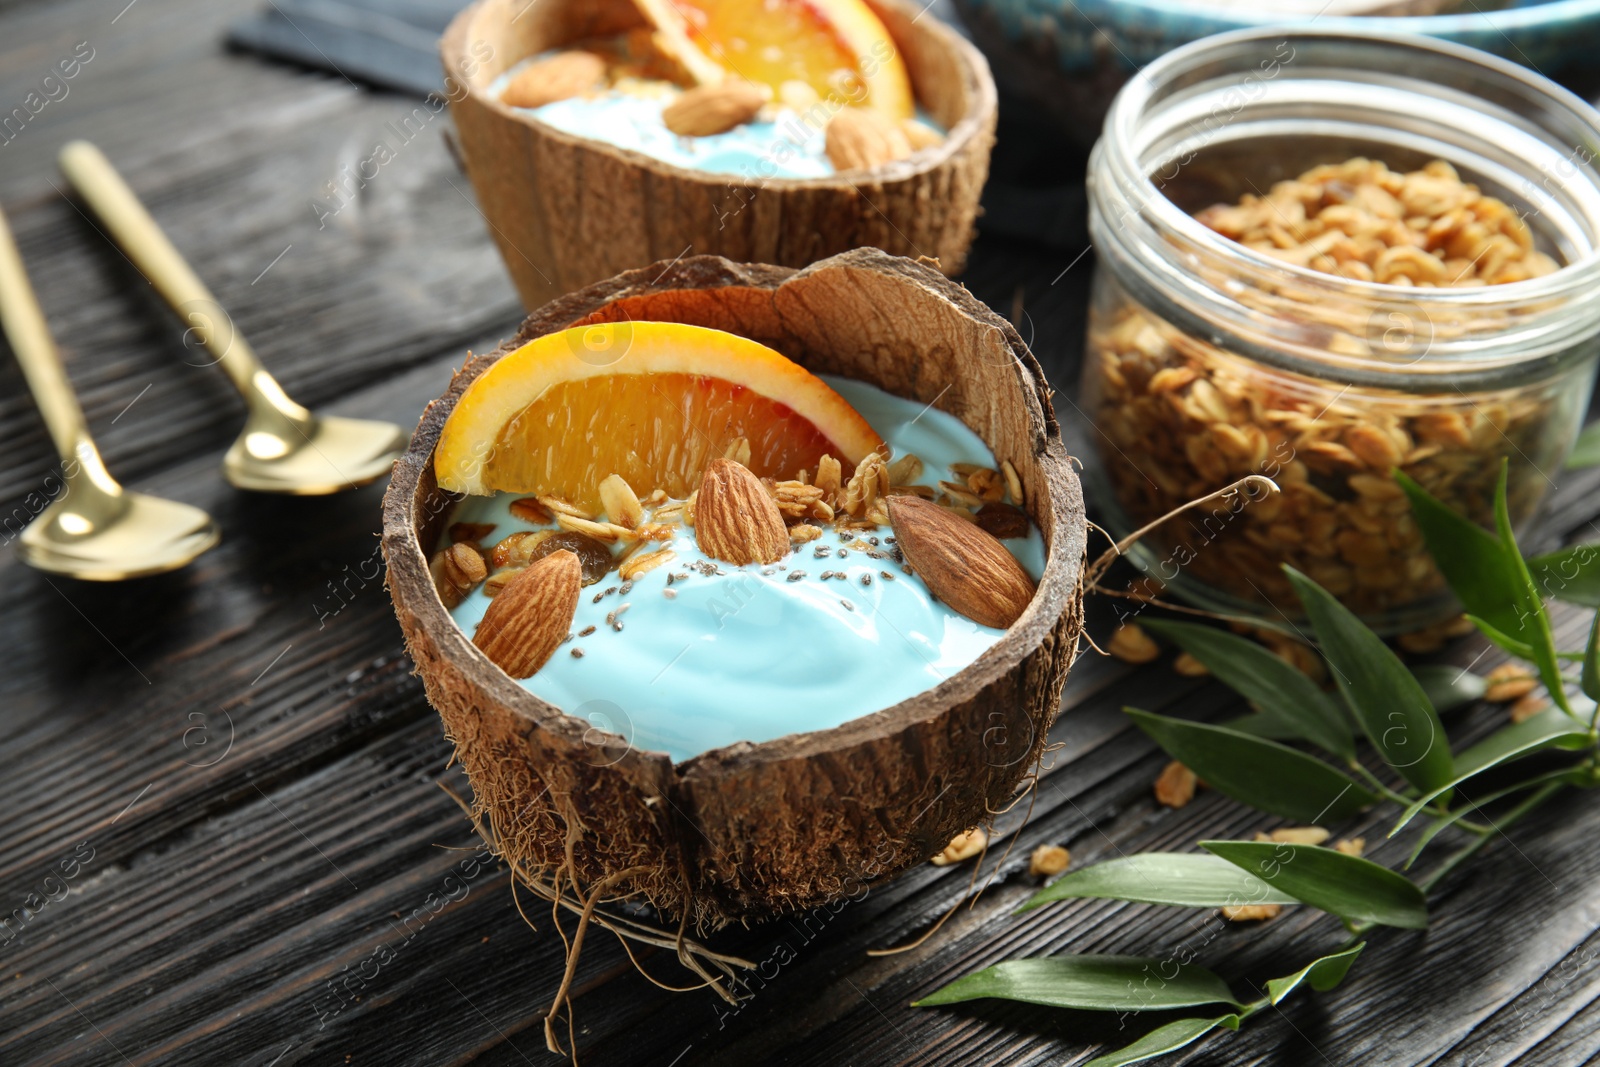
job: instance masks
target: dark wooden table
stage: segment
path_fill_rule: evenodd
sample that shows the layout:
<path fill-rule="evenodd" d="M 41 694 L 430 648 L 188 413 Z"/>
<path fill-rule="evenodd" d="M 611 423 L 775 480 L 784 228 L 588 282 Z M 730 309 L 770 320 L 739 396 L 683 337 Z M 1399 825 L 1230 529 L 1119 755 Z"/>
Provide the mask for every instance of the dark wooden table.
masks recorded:
<path fill-rule="evenodd" d="M 474 862 L 474 834 L 441 785 L 466 790 L 406 657 L 383 587 L 376 538 L 380 487 L 327 500 L 264 499 L 230 491 L 217 468 L 242 414 L 223 377 L 183 346 L 180 326 L 61 190 L 53 154 L 70 137 L 90 137 L 106 149 L 297 398 L 335 411 L 412 421 L 465 353 L 508 334 L 520 312 L 464 181 L 433 131 L 397 146 L 392 128 L 414 102 L 221 50 L 224 25 L 258 0 L 0 0 L 0 117 L 11 113 L 81 41 L 94 54 L 68 86 L 0 144 L 0 194 L 109 466 L 129 485 L 207 507 L 224 528 L 224 545 L 179 575 L 103 587 L 49 578 L 19 565 L 11 543 L 56 462 L 14 361 L 0 360 L 0 916 L 0 1064 L 553 1064 L 540 1030 L 564 957 L 543 911 L 533 932 L 519 919 L 503 869 Z M 966 895 L 970 868 L 917 868 L 845 908 L 719 934 L 718 945 L 764 964 L 737 1013 L 706 993 L 667 994 L 637 976 L 614 941 L 589 939 L 574 998 L 583 1064 L 1075 1064 L 1150 1024 L 989 1002 L 948 1010 L 912 1010 L 907 1003 L 957 975 L 1008 957 L 1079 950 L 1163 955 L 1186 948 L 1239 984 L 1285 973 L 1341 939 L 1335 922 L 1299 908 L 1264 926 L 1226 927 L 1210 914 L 1089 901 L 1011 916 L 1032 888 L 1025 857 L 1039 843 L 1069 844 L 1076 863 L 1266 828 L 1267 821 L 1209 792 L 1180 812 L 1154 807 L 1148 787 L 1165 760 L 1118 711 L 1125 703 L 1213 719 L 1239 710 L 1222 686 L 1086 654 L 1074 672 L 1030 819 L 1021 808 L 1000 820 L 997 846 L 1015 845 L 983 897 L 912 953 L 869 959 L 865 950 L 908 942 Z M 1293 1002 L 1173 1061 L 1214 1064 L 1579 1064 L 1599 1050 L 1600 805 L 1570 796 L 1553 803 L 1446 883 L 1430 932 L 1380 932 L 1343 990 Z M 1020 297 L 1041 360 L 1066 389 L 1082 339 L 1083 286 L 1092 256 L 981 240 L 967 283 L 1008 316 Z M 1559 477 L 1545 540 L 1594 536 L 1600 475 Z M 396 154 L 322 226 L 317 208 L 382 139 Z M 1467 639 L 1442 657 L 1484 672 L 1502 657 Z M 1488 732 L 1505 711 L 1482 706 L 1462 713 L 1468 737 Z M 643 961 L 662 980 L 679 981 L 676 966 L 658 954 Z M 1576 643 L 1585 620 L 1561 610 L 1562 641 Z M 1406 845 L 1380 844 L 1375 858 L 1396 863 Z"/>

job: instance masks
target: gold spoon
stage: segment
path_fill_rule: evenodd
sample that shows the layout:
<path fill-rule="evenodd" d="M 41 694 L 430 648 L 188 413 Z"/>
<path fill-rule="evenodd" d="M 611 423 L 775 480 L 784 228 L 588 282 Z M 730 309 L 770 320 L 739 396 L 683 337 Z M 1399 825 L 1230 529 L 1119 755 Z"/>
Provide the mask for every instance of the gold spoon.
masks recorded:
<path fill-rule="evenodd" d="M 192 506 L 125 490 L 106 471 L 49 333 L 47 322 L 25 273 L 24 266 L 4 216 L 0 212 L 0 321 L 61 457 L 64 490 L 19 537 L 19 558 L 38 569 L 82 579 L 112 581 L 159 573 L 181 567 L 218 542 L 218 530 L 208 514 Z"/>
<path fill-rule="evenodd" d="M 100 150 L 86 141 L 65 144 L 59 155 L 60 168 L 127 255 L 210 352 L 244 398 L 249 412 L 244 430 L 226 454 L 223 465 L 226 480 L 240 489 L 300 495 L 324 495 L 364 485 L 388 474 L 406 442 L 407 434 L 393 423 L 328 416 L 319 418 L 289 398 L 259 361 L 228 315 L 190 268 Z"/>

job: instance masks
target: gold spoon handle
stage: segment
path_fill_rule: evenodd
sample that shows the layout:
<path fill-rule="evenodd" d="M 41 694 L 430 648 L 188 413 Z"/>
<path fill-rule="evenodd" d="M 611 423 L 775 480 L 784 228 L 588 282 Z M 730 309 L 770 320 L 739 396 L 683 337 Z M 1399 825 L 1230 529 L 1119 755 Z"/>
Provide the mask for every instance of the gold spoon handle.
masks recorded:
<path fill-rule="evenodd" d="M 288 398 L 270 374 L 266 371 L 229 316 L 183 258 L 102 152 L 95 145 L 82 140 L 70 142 L 61 149 L 58 162 L 68 180 L 109 230 L 113 238 L 194 335 L 204 344 L 254 410 L 263 401 L 286 419 L 303 424 L 310 422 L 309 412 Z"/>
<path fill-rule="evenodd" d="M 43 312 L 30 283 L 4 213 L 0 211 L 0 324 L 21 366 L 70 480 L 85 474 L 95 486 L 113 496 L 121 489 L 105 470 L 89 432 L 87 422 L 62 365 Z"/>

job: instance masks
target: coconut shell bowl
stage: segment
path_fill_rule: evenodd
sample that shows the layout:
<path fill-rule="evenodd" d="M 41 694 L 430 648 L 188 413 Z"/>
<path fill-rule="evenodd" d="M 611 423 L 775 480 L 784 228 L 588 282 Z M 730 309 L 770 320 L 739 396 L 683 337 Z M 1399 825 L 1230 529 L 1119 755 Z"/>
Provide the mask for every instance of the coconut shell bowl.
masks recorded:
<path fill-rule="evenodd" d="M 834 902 L 937 854 L 958 834 L 1005 806 L 1041 752 L 1078 644 L 1086 525 L 1080 488 L 1063 447 L 1042 369 L 1012 327 L 938 272 L 915 262 L 864 248 L 798 270 L 702 256 L 661 263 L 599 282 L 541 308 L 499 350 L 469 358 L 443 395 L 426 408 L 384 500 L 383 543 L 391 595 L 412 658 L 473 787 L 472 817 L 487 838 L 528 886 L 565 884 L 592 898 L 639 900 L 700 929 Z M 444 424 L 467 387 L 499 359 L 534 339 L 569 327 L 620 321 L 658 320 L 718 328 L 766 344 L 813 372 L 853 378 L 956 416 L 999 456 L 1012 457 L 1031 519 L 1044 538 L 1044 567 L 1033 598 L 993 646 L 932 689 L 832 728 L 728 745 L 677 763 L 539 699 L 496 666 L 455 623 L 436 591 L 427 562 L 457 497 L 438 488 L 433 458 Z"/>
<path fill-rule="evenodd" d="M 582 40 L 620 34 L 646 26 L 633 0 L 480 0 L 455 18 L 440 43 L 459 152 L 491 232 L 526 307 L 533 309 L 565 293 L 648 263 L 697 254 L 797 267 L 858 247 L 873 246 L 899 255 L 932 258 L 945 273 L 959 273 L 971 242 L 994 137 L 998 96 L 987 63 L 970 43 L 906 0 L 866 0 L 882 21 L 906 67 L 917 101 L 947 133 L 943 143 L 880 166 L 843 170 L 823 178 L 753 178 L 690 169 L 561 130 L 505 104 L 488 90 L 497 77 L 526 58 Z"/>

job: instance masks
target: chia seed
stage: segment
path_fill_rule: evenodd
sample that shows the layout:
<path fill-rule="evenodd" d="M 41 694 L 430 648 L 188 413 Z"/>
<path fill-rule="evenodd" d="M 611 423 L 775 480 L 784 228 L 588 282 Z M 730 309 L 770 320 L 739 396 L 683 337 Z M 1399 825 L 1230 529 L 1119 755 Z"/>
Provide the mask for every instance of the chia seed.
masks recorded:
<path fill-rule="evenodd" d="M 881 578 L 886 581 L 894 581 L 894 575 L 887 571 L 880 571 L 879 573 Z"/>
<path fill-rule="evenodd" d="M 840 602 L 843 607 L 852 612 L 856 610 L 853 604 L 849 600 L 841 598 Z"/>
<path fill-rule="evenodd" d="M 892 545 L 896 543 L 896 537 L 889 536 L 884 538 L 884 543 L 887 544 Z"/>
<path fill-rule="evenodd" d="M 850 554 L 846 548 L 840 548 L 837 554 L 840 559 L 845 558 Z"/>
<path fill-rule="evenodd" d="M 904 574 L 910 575 L 914 573 L 912 569 L 909 565 L 902 565 L 900 569 Z"/>
<path fill-rule="evenodd" d="M 579 631 L 579 636 L 584 637 L 588 636 L 596 632 L 596 626 L 590 625 Z"/>
<path fill-rule="evenodd" d="M 814 558 L 824 558 L 830 555 L 831 551 L 829 547 L 825 545 L 818 545 L 814 551 Z"/>
<path fill-rule="evenodd" d="M 762 569 L 761 574 L 764 576 L 770 576 L 776 573 L 776 568 L 770 567 Z"/>
<path fill-rule="evenodd" d="M 879 538 L 875 536 L 869 536 L 867 539 L 868 543 L 873 546 L 878 546 L 880 542 Z"/>
<path fill-rule="evenodd" d="M 861 578 L 861 584 L 864 586 L 870 586 L 872 583 L 872 574 L 864 574 Z"/>
<path fill-rule="evenodd" d="M 806 577 L 806 572 L 797 570 L 789 573 L 787 579 L 790 582 L 798 582 Z"/>
<path fill-rule="evenodd" d="M 571 656 L 576 659 L 580 659 L 584 657 L 583 649 L 574 647 L 571 651 Z"/>
<path fill-rule="evenodd" d="M 663 596 L 670 600 L 675 599 L 677 595 L 677 591 L 669 588 L 670 589 L 663 589 Z"/>
<path fill-rule="evenodd" d="M 618 591 L 621 595 L 625 595 L 629 593 L 633 587 L 633 582 L 629 580 L 622 583 Z"/>

